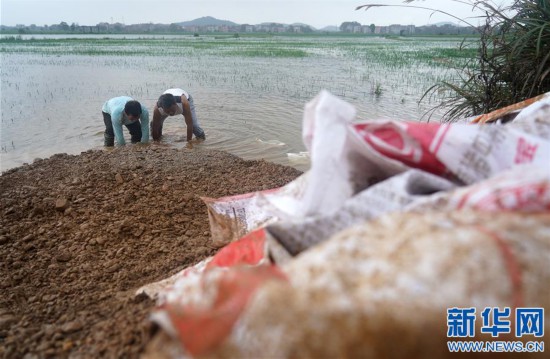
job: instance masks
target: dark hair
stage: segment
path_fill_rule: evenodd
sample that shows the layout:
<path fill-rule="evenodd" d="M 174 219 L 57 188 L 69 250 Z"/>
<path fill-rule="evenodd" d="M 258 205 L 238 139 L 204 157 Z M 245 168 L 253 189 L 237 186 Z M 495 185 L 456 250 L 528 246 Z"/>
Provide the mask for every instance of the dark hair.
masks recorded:
<path fill-rule="evenodd" d="M 125 105 L 124 112 L 128 115 L 139 116 L 142 114 L 142 110 L 141 105 L 138 101 L 132 100 L 128 101 Z"/>
<path fill-rule="evenodd" d="M 173 95 L 168 93 L 160 96 L 157 103 L 157 107 L 165 109 L 169 108 L 173 105 L 176 104 L 176 101 Z"/>

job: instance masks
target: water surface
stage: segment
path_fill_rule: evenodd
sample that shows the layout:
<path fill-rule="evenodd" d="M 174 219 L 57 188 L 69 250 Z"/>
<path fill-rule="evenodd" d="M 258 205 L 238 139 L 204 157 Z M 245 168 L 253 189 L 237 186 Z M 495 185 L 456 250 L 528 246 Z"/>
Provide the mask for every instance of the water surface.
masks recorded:
<path fill-rule="evenodd" d="M 36 35 L 35 39 L 23 41 L 1 41 L 1 171 L 59 153 L 77 154 L 88 149 L 102 148 L 104 127 L 101 112 L 104 101 L 115 96 L 128 95 L 145 104 L 151 110 L 158 96 L 167 88 L 180 87 L 193 94 L 200 123 L 207 135 L 207 141 L 197 146 L 228 151 L 246 159 L 264 159 L 305 170 L 309 165 L 301 137 L 301 123 L 304 105 L 322 90 L 326 89 L 357 107 L 359 120 L 381 118 L 417 120 L 434 104 L 417 104 L 425 90 L 439 80 L 448 79 L 455 74 L 442 59 L 441 50 L 457 48 L 458 39 L 391 39 L 371 37 L 297 36 L 236 38 L 230 37 L 143 36 L 81 37 L 69 39 Z M 185 132 L 183 117 L 171 117 L 165 121 L 165 144 L 183 147 Z"/>

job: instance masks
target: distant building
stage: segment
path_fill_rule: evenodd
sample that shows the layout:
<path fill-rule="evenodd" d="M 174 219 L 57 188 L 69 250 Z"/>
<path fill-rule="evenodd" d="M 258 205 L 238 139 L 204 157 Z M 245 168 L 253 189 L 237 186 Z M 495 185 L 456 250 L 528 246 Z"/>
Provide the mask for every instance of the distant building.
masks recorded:
<path fill-rule="evenodd" d="M 415 33 L 415 26 L 413 25 L 407 25 L 393 24 L 387 27 L 387 33 L 397 35 L 411 35 Z"/>
<path fill-rule="evenodd" d="M 84 33 L 179 33 L 183 31 L 194 33 L 228 33 L 232 32 L 239 33 L 251 33 L 258 32 L 278 34 L 287 33 L 293 33 L 297 34 L 319 32 L 326 32 L 326 30 L 315 31 L 309 25 L 299 24 L 287 25 L 273 22 L 256 25 L 244 24 L 221 23 L 217 25 L 192 25 L 180 26 L 181 23 L 163 24 L 144 23 L 140 24 L 126 25 L 122 23 L 110 23 L 104 22 L 93 25 L 80 25 L 73 23 L 69 26 L 65 21 L 61 23 L 41 26 L 17 24 L 16 26 L 10 26 L 0 25 L 0 29 L 7 32 L 24 33 L 30 32 L 35 33 L 61 32 Z M 411 35 L 464 35 L 475 34 L 477 29 L 470 27 L 464 27 L 449 23 L 421 26 L 394 24 L 389 26 L 371 25 L 363 25 L 357 22 L 343 22 L 337 29 L 343 33 L 358 34 L 367 34 L 404 36 Z"/>
<path fill-rule="evenodd" d="M 375 30 L 374 33 L 377 34 L 385 34 L 386 32 L 386 27 L 384 26 L 375 26 Z"/>

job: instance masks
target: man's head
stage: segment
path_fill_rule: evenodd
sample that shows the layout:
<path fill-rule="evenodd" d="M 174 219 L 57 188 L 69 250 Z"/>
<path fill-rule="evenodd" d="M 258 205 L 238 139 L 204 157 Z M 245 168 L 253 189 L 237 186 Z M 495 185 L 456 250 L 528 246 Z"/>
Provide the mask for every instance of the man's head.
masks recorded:
<path fill-rule="evenodd" d="M 171 116 L 173 116 L 176 112 L 177 108 L 176 101 L 175 97 L 171 94 L 164 94 L 159 97 L 157 104 L 157 108 L 162 108 L 165 113 Z"/>
<path fill-rule="evenodd" d="M 127 116 L 128 120 L 133 121 L 135 121 L 139 119 L 142 113 L 142 110 L 141 105 L 138 101 L 132 100 L 133 101 L 128 101 L 125 105 L 124 111 Z"/>

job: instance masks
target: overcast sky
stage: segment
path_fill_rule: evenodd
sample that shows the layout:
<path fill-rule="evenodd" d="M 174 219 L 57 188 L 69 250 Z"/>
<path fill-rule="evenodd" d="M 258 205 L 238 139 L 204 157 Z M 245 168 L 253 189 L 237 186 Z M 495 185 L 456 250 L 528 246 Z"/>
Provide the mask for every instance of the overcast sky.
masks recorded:
<path fill-rule="evenodd" d="M 11 26 L 18 24 L 43 26 L 63 22 L 85 25 L 94 25 L 100 22 L 120 22 L 125 24 L 148 23 L 172 23 L 192 20 L 204 16 L 212 16 L 219 19 L 232 21 L 241 24 L 258 24 L 264 22 L 297 23 L 305 23 L 317 28 L 328 26 L 337 26 L 346 21 L 356 21 L 364 25 L 374 24 L 379 25 L 402 24 L 426 25 L 443 21 L 458 22 L 453 18 L 424 10 L 397 8 L 378 8 L 367 11 L 354 9 L 359 5 L 370 4 L 404 4 L 401 0 L 348 1 L 344 0 L 295 0 L 289 1 L 267 0 L 234 1 L 226 0 L 215 1 L 203 0 L 192 1 L 180 0 L 1 0 L 1 24 Z M 472 11 L 472 7 L 452 0 L 426 0 L 413 3 L 419 6 L 430 7 L 446 11 L 462 18 L 469 18 L 480 14 Z M 512 3 L 512 0 L 494 0 L 498 4 Z"/>

